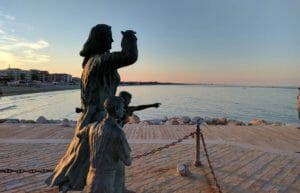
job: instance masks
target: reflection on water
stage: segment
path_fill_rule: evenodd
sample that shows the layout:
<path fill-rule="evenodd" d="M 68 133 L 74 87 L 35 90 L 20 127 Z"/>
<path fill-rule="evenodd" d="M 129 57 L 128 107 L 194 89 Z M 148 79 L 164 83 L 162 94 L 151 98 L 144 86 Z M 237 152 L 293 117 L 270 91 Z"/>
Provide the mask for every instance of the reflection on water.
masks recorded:
<path fill-rule="evenodd" d="M 0 108 L 0 112 L 3 111 L 16 107 L 16 105 L 9 105 L 11 106 L 2 107 Z"/>
<path fill-rule="evenodd" d="M 143 119 L 161 118 L 165 116 L 169 117 L 186 115 L 190 116 L 225 117 L 239 120 L 248 121 L 255 118 L 271 121 L 276 121 L 292 123 L 297 123 L 300 115 L 295 113 L 295 97 L 297 94 L 297 89 L 271 88 L 240 87 L 205 86 L 192 85 L 157 85 L 153 86 L 123 86 L 119 87 L 118 92 L 124 90 L 129 91 L 133 96 L 131 105 L 140 105 L 158 102 L 163 103 L 159 109 L 152 108 L 135 113 Z M 29 94 L 16 96 L 4 97 L 0 98 L 0 118 L 36 119 L 38 116 L 42 115 L 49 119 L 60 119 L 64 118 L 73 119 L 77 119 L 78 114 L 75 113 L 75 107 L 80 107 L 80 94 L 79 90 L 69 90 L 65 91 L 61 91 L 42 93 Z"/>

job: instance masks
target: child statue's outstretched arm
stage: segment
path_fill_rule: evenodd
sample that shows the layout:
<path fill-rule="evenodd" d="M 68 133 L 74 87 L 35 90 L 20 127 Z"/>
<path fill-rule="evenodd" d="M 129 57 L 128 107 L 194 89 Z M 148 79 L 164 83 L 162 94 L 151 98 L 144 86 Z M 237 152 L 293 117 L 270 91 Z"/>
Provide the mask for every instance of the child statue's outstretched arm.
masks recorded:
<path fill-rule="evenodd" d="M 153 107 L 157 108 L 162 104 L 160 103 L 152 103 L 154 104 L 150 104 L 135 106 L 129 106 L 128 109 L 128 113 L 130 117 L 134 111 L 138 111 Z"/>

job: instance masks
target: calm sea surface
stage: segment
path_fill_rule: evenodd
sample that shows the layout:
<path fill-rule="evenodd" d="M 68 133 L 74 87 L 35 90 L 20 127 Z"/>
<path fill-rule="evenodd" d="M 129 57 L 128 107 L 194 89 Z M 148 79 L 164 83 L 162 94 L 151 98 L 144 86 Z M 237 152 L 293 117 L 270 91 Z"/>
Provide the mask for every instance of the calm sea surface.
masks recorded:
<path fill-rule="evenodd" d="M 239 87 L 210 86 L 194 85 L 157 85 L 153 86 L 120 86 L 118 92 L 124 90 L 131 92 L 133 95 L 132 105 L 139 105 L 159 102 L 163 104 L 159 109 L 152 108 L 135 113 L 143 119 L 150 119 L 161 118 L 165 116 L 170 117 L 187 115 L 191 117 L 195 116 L 208 117 L 225 117 L 244 121 L 248 121 L 255 118 L 276 122 L 295 123 L 299 123 L 298 116 L 296 109 L 296 103 L 297 89 L 277 88 Z M 60 91 L 4 97 L 0 98 L 0 119 L 6 118 L 29 119 L 36 120 L 41 114 L 48 119 L 61 119 L 66 118 L 76 120 L 78 115 L 74 111 L 75 107 L 80 107 L 80 90 L 68 90 L 66 91 Z"/>

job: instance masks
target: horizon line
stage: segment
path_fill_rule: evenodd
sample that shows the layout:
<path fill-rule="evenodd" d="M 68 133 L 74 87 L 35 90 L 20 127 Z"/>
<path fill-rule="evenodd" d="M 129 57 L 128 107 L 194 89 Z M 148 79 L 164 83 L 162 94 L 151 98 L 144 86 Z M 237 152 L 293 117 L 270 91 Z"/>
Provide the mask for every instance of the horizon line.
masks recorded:
<path fill-rule="evenodd" d="M 122 81 L 121 84 L 128 84 L 128 83 L 133 85 L 136 84 L 141 84 L 156 85 L 154 84 L 161 85 L 197 85 L 214 86 L 218 86 L 237 87 L 252 87 L 269 88 L 292 88 L 290 89 L 299 88 L 300 90 L 300 86 L 290 85 L 263 85 L 251 84 L 233 83 L 191 83 L 173 82 L 168 82 L 150 81 Z"/>

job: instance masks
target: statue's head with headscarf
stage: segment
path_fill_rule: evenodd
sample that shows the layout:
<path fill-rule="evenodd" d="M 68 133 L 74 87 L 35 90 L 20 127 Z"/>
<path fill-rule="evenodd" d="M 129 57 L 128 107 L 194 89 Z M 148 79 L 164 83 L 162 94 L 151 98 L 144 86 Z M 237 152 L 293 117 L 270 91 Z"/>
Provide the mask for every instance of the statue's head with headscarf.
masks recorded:
<path fill-rule="evenodd" d="M 102 54 L 109 51 L 111 49 L 111 45 L 113 41 L 112 37 L 111 26 L 104 24 L 98 24 L 91 29 L 89 36 L 83 47 L 83 48 L 80 52 L 80 56 L 87 58 L 95 54 Z"/>

